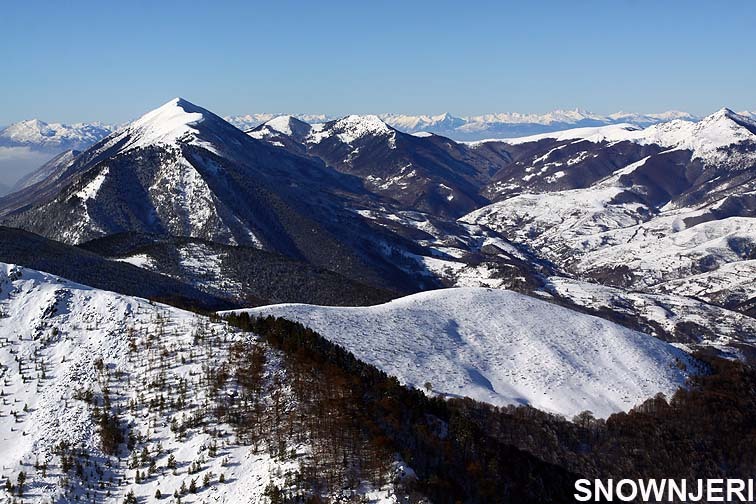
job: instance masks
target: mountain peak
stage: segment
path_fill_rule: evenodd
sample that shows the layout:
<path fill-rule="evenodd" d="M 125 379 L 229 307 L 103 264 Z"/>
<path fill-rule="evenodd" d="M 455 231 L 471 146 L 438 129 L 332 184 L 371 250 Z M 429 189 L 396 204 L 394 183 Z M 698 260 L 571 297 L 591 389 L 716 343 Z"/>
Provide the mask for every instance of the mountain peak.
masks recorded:
<path fill-rule="evenodd" d="M 97 123 L 81 123 L 68 125 L 59 123 L 48 123 L 35 118 L 21 121 L 10 125 L 4 129 L 0 129 L 0 143 L 4 146 L 30 146 L 40 149 L 48 149 L 55 153 L 68 149 L 82 149 L 105 137 L 111 131 L 110 127 Z"/>
<path fill-rule="evenodd" d="M 725 119 L 730 119 L 738 115 L 734 111 L 726 107 L 723 107 L 718 110 L 710 115 L 703 118 L 704 121 L 718 120 Z"/>
<path fill-rule="evenodd" d="M 130 125 L 137 128 L 154 128 L 164 130 L 171 130 L 196 124 L 204 119 L 204 110 L 182 98 L 177 97 L 169 101 L 163 105 L 145 114 Z"/>
<path fill-rule="evenodd" d="M 330 137 L 335 136 L 342 142 L 346 144 L 351 144 L 356 141 L 365 137 L 385 137 L 389 139 L 390 145 L 393 149 L 396 135 L 396 130 L 390 126 L 377 115 L 354 115 L 354 114 L 326 123 L 313 125 L 312 130 L 308 139 L 308 143 L 319 143 L 325 139 Z"/>
<path fill-rule="evenodd" d="M 142 147 L 155 144 L 173 144 L 182 139 L 195 136 L 200 132 L 195 127 L 215 115 L 210 112 L 180 97 L 176 97 L 157 108 L 145 114 L 127 126 L 123 129 L 132 137 L 132 141 L 128 144 L 127 149 Z"/>
<path fill-rule="evenodd" d="M 386 136 L 393 137 L 395 130 L 377 116 L 371 114 L 369 115 L 350 115 L 338 120 L 334 122 L 332 128 L 342 142 L 350 144 L 357 140 L 367 136 Z"/>
<path fill-rule="evenodd" d="M 749 117 L 741 115 L 726 107 L 722 107 L 722 108 L 710 115 L 702 119 L 699 124 L 703 127 L 710 127 L 714 124 L 721 124 L 728 128 L 740 129 L 744 128 L 752 135 L 756 134 L 756 122 Z M 742 132 L 747 136 L 749 134 Z"/>
<path fill-rule="evenodd" d="M 370 114 L 366 115 L 349 115 L 334 122 L 334 129 L 344 132 L 350 132 L 360 137 L 370 133 L 377 134 L 382 134 L 390 133 L 393 129 L 376 115 Z"/>
<path fill-rule="evenodd" d="M 291 115 L 280 115 L 266 122 L 265 125 L 269 128 L 289 136 L 293 134 L 292 126 L 307 124 Z"/>
<path fill-rule="evenodd" d="M 303 138 L 311 131 L 311 126 L 307 123 L 291 115 L 279 115 L 263 123 L 252 130 L 247 132 L 247 135 L 256 139 L 263 139 L 271 137 L 278 137 L 282 135 L 288 137 Z"/>

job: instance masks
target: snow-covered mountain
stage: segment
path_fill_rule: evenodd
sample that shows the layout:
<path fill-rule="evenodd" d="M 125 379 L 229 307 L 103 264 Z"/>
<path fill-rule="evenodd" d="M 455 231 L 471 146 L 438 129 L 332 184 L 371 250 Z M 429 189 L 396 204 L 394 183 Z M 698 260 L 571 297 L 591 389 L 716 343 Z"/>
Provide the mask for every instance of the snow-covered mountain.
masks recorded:
<path fill-rule="evenodd" d="M 453 131 L 458 128 L 467 124 L 469 119 L 454 116 L 448 113 L 436 115 L 416 115 L 394 114 L 382 114 L 378 117 L 393 127 L 407 133 L 430 132 L 441 134 L 441 132 Z"/>
<path fill-rule="evenodd" d="M 226 116 L 224 119 L 238 128 L 245 131 L 253 129 L 268 121 L 280 116 L 291 116 L 303 122 L 312 123 L 320 123 L 329 121 L 337 118 L 333 115 L 321 114 L 290 114 L 268 113 L 255 113 L 251 114 Z"/>
<path fill-rule="evenodd" d="M 488 286 L 544 295 L 669 340 L 725 347 L 730 340 L 746 345 L 756 334 L 730 310 L 748 311 L 756 294 L 748 280 L 753 270 L 754 167 L 754 121 L 725 108 L 697 122 L 677 119 L 643 128 L 628 124 L 583 128 L 505 140 L 459 143 L 439 135 L 407 135 L 376 116 L 350 116 L 312 125 L 293 116 L 276 116 L 245 134 L 213 113 L 178 98 L 136 120 L 79 155 L 63 155 L 31 177 L 20 192 L 0 199 L 0 211 L 5 223 L 73 244 L 120 233 L 189 238 L 197 243 L 173 246 L 160 241 L 149 261 L 136 245 L 112 255 L 152 271 L 160 263 L 183 281 L 194 282 L 215 296 L 227 284 L 240 297 L 242 276 L 221 274 L 234 269 L 206 259 L 225 246 L 255 247 L 328 270 L 357 284 L 403 293 L 439 286 Z M 568 281 L 606 287 L 595 304 L 572 292 L 592 290 L 591 285 L 562 290 Z M 252 291 L 278 301 L 283 290 L 267 289 Z M 549 120 L 583 117 L 577 113 L 554 114 Z M 328 278 L 314 272 L 301 278 Z"/>
<path fill-rule="evenodd" d="M 684 113 L 596 115 L 580 111 L 557 111 L 546 115 L 494 114 L 478 117 L 382 115 L 220 117 L 179 97 L 98 140 L 83 127 L 67 136 L 66 128 L 32 122 L 12 129 L 15 150 L 80 136 L 96 143 L 61 152 L 17 183 L 16 192 L 0 198 L 0 224 L 0 239 L 0 501 L 51 502 L 268 502 L 317 500 L 382 503 L 426 502 L 424 491 L 450 500 L 492 502 L 479 488 L 523 502 L 557 501 L 573 483 L 576 477 L 616 475 L 630 467 L 645 477 L 625 434 L 644 436 L 643 425 L 652 426 L 660 441 L 701 426 L 687 438 L 710 440 L 718 418 L 709 401 L 725 383 L 751 383 L 750 367 L 715 360 L 714 355 L 747 361 L 756 357 L 756 122 L 751 114 L 723 109 L 698 121 Z M 721 397 L 729 411 L 741 411 L 746 433 L 753 403 L 739 397 Z M 723 455 L 738 448 L 694 454 L 704 467 L 724 467 Z M 295 320 L 323 335 L 282 319 L 231 316 L 229 311 Z M 599 417 L 640 407 L 603 423 L 582 412 L 589 409 Z M 220 313 L 207 318 L 163 303 Z M 450 138 L 513 137 L 506 140 L 458 142 Z M 656 394 L 671 395 L 690 382 L 696 385 L 667 401 Z M 669 460 L 648 449 L 649 460 Z"/>
<path fill-rule="evenodd" d="M 351 208 L 371 201 L 372 197 L 354 177 L 325 167 L 322 161 L 289 152 L 247 135 L 208 110 L 176 98 L 117 131 L 74 158 L 71 163 L 62 159 L 48 170 L 48 177 L 0 200 L 0 213 L 7 225 L 19 227 L 72 245 L 119 232 L 135 232 L 188 237 L 260 248 L 328 269 L 357 281 L 384 287 L 409 289 L 408 274 L 381 253 L 384 241 L 395 242 L 401 239 L 355 218 Z"/>
<path fill-rule="evenodd" d="M 351 116 L 330 123 L 309 125 L 288 116 L 275 119 L 248 133 L 279 148 L 320 159 L 337 170 L 359 177 L 368 188 L 396 202 L 388 207 L 354 209 L 360 216 L 411 239 L 426 249 L 420 252 L 386 244 L 392 255 L 409 259 L 422 271 L 447 285 L 509 287 L 557 297 L 560 302 L 584 308 L 669 340 L 723 347 L 732 342 L 750 342 L 756 337 L 756 326 L 729 309 L 741 309 L 755 294 L 749 279 L 752 272 L 753 164 L 754 157 L 753 121 L 725 108 L 697 122 L 677 119 L 643 128 L 630 124 L 580 128 L 513 139 L 458 143 L 436 135 L 408 136 L 373 117 Z M 493 201 L 453 224 L 436 208 L 423 204 L 424 180 L 438 187 L 459 187 L 445 179 L 431 178 L 443 168 L 456 175 L 472 173 L 468 181 L 481 196 Z M 576 293 L 604 288 L 597 302 Z M 624 288 L 645 291 L 640 294 L 625 293 Z M 438 148 L 446 158 L 428 154 Z M 574 289 L 560 288 L 575 281 Z"/>
<path fill-rule="evenodd" d="M 300 407 L 289 386 L 280 386 L 290 380 L 281 355 L 249 333 L 243 333 L 222 323 L 171 307 L 84 286 L 44 273 L 0 262 L 0 374 L 3 380 L 0 425 L 0 458 L 4 477 L 25 502 L 67 502 L 95 499 L 99 502 L 122 502 L 130 493 L 140 500 L 158 498 L 207 499 L 227 503 L 267 501 L 272 485 L 295 494 L 298 490 L 294 479 L 319 453 L 304 430 L 293 436 L 289 426 L 281 445 L 271 443 L 278 424 L 266 412 L 288 414 Z M 388 474 L 383 487 L 366 481 L 334 491 L 357 495 L 369 502 L 387 504 L 399 501 L 393 474 Z M 260 409 L 258 420 L 270 425 L 255 435 L 245 434 L 235 413 L 243 406 Z M 241 360 L 254 353 L 260 365 L 255 371 Z M 397 461 L 395 475 L 408 474 L 412 471 Z M 0 500 L 11 501 L 11 491 L 6 487 L 0 490 Z M 255 407 L 248 402 L 254 395 Z"/>
<path fill-rule="evenodd" d="M 641 129 L 629 124 L 621 124 L 591 128 L 579 128 L 519 138 L 500 140 L 510 144 L 518 144 L 534 142 L 545 139 L 568 140 L 585 140 L 596 143 L 601 142 L 615 142 L 628 141 L 640 144 L 654 144 L 669 149 L 690 150 L 693 154 L 693 159 L 701 159 L 706 162 L 727 161 L 723 158 L 716 158 L 717 151 L 736 144 L 753 142 L 756 134 L 756 121 L 748 117 L 738 114 L 727 108 L 722 109 L 698 121 L 675 120 L 654 125 Z"/>
<path fill-rule="evenodd" d="M 397 130 L 407 133 L 433 133 L 457 140 L 478 140 L 488 138 L 501 138 L 558 131 L 570 128 L 589 126 L 593 127 L 614 124 L 629 123 L 637 127 L 646 127 L 650 125 L 673 120 L 695 121 L 696 117 L 686 112 L 670 111 L 661 113 L 643 114 L 621 112 L 605 115 L 577 110 L 557 110 L 544 114 L 510 113 L 496 113 L 468 116 L 455 116 L 447 112 L 435 115 L 414 115 L 390 113 L 377 114 L 377 117 Z M 282 114 L 249 114 L 241 116 L 230 116 L 225 119 L 243 130 L 252 129 Z M 293 114 L 296 119 L 313 124 L 327 122 L 338 118 L 334 116 L 322 115 Z"/>
<path fill-rule="evenodd" d="M 50 171 L 42 183 L 48 183 L 54 177 L 62 192 L 53 200 L 60 204 L 71 205 L 79 209 L 68 213 L 72 220 L 70 225 L 59 222 L 55 225 L 55 237 L 72 244 L 121 230 L 169 231 L 177 235 L 211 238 L 221 242 L 260 245 L 262 232 L 255 229 L 255 225 L 234 215 L 238 210 L 231 194 L 217 196 L 215 191 L 237 191 L 258 183 L 251 175 L 269 152 L 265 146 L 252 140 L 240 131 L 213 114 L 182 99 L 175 99 L 112 134 L 74 159 Z M 278 165 L 275 171 L 286 172 L 287 166 L 300 162 L 303 168 L 316 169 L 305 162 L 280 153 L 275 161 Z M 112 214 L 111 197 L 122 204 L 117 215 Z M 52 204 L 41 200 L 38 212 Z M 229 186 L 230 179 L 238 176 L 237 185 Z M 39 182 L 26 189 L 38 188 Z M 271 169 L 265 176 L 275 175 Z M 15 209 L 10 206 L 5 212 L 11 212 Z"/>
<path fill-rule="evenodd" d="M 439 116 L 421 116 L 413 118 L 406 116 L 386 117 L 387 122 L 393 125 L 395 120 L 398 128 L 412 133 L 426 131 L 446 136 L 456 140 L 475 140 L 485 138 L 499 138 L 564 130 L 570 128 L 630 123 L 637 127 L 645 127 L 650 125 L 675 119 L 690 121 L 696 117 L 684 112 L 672 111 L 656 114 L 641 114 L 620 112 L 608 115 L 601 115 L 576 109 L 574 110 L 557 110 L 544 114 L 498 113 L 454 118 L 446 114 Z"/>
<path fill-rule="evenodd" d="M 87 148 L 108 135 L 112 131 L 110 126 L 98 123 L 81 123 L 69 125 L 56 123 L 46 123 L 36 119 L 32 119 L 12 124 L 4 128 L 0 128 L 0 183 L 9 186 L 7 191 L 0 190 L 0 195 L 18 189 L 20 179 L 24 178 L 54 157 L 67 150 Z"/>
<path fill-rule="evenodd" d="M 35 149 L 52 151 L 56 153 L 72 149 L 79 150 L 89 147 L 111 133 L 113 127 L 99 123 L 79 123 L 73 124 L 47 123 L 37 119 L 31 119 L 12 124 L 0 131 L 0 147 L 18 147 L 27 146 Z"/>
<path fill-rule="evenodd" d="M 610 286 L 656 294 L 689 296 L 728 308 L 736 308 L 756 294 L 752 281 L 755 244 L 756 200 L 753 196 L 756 185 L 756 122 L 725 108 L 697 122 L 673 121 L 640 129 L 625 125 L 580 129 L 507 140 L 514 162 L 495 176 L 484 193 L 497 202 L 470 213 L 463 221 L 488 227 L 519 243 L 526 244 L 576 277 Z M 700 322 L 688 321 L 688 327 L 698 327 L 698 337 L 711 338 L 713 334 L 738 336 L 730 330 L 704 331 Z M 502 144 L 498 141 L 472 143 L 475 149 Z M 586 304 L 586 296 L 576 296 L 576 302 Z M 741 332 L 753 340 L 752 328 Z"/>
<path fill-rule="evenodd" d="M 686 376 L 696 369 L 695 361 L 684 352 L 657 339 L 597 318 L 510 291 L 493 289 L 459 288 L 421 293 L 378 306 L 361 308 L 333 308 L 292 304 L 268 306 L 248 311 L 255 316 L 272 315 L 298 321 L 351 351 L 359 358 L 399 378 L 403 383 L 444 396 L 466 396 L 495 404 L 526 404 L 570 417 L 584 410 L 589 410 L 602 417 L 621 410 L 626 410 L 659 392 L 670 394 L 685 382 Z"/>
<path fill-rule="evenodd" d="M 389 201 L 394 201 L 404 208 L 423 211 L 442 216 L 461 216 L 468 209 L 477 208 L 487 201 L 478 194 L 480 185 L 486 180 L 488 173 L 500 159 L 492 161 L 484 156 L 478 156 L 470 150 L 445 138 L 433 135 L 420 137 L 401 132 L 374 115 L 351 115 L 329 122 L 309 125 L 289 116 L 276 118 L 249 132 L 251 136 L 295 153 L 318 159 L 341 173 L 358 177 L 366 189 Z"/>

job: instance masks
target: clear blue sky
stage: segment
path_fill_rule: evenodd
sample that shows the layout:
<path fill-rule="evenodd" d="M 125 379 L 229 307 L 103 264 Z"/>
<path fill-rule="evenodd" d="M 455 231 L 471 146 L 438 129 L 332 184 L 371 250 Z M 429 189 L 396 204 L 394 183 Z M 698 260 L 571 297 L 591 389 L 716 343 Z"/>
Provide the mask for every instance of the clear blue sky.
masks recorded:
<path fill-rule="evenodd" d="M 384 112 L 473 114 L 500 111 L 543 112 L 556 108 L 582 108 L 601 113 L 625 110 L 645 113 L 677 108 L 702 115 L 726 105 L 735 109 L 756 109 L 756 1 L 656 1 L 624 0 L 540 2 L 352 1 L 335 2 L 243 1 L 48 1 L 20 0 L 0 5 L 0 125 L 35 116 L 50 121 L 126 121 L 178 95 L 223 115 L 252 112 L 353 113 Z"/>

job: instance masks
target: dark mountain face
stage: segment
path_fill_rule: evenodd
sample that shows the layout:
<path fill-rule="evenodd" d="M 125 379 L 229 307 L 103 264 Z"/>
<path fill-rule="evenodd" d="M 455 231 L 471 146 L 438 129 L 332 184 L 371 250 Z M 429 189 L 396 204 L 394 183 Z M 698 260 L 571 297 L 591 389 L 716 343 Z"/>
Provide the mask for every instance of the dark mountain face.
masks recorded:
<path fill-rule="evenodd" d="M 4 227 L 0 227 L 0 262 L 15 264 L 54 274 L 96 288 L 211 311 L 233 307 L 241 305 L 225 296 L 216 296 L 203 291 L 187 283 L 156 272 L 149 271 L 124 262 L 109 260 L 95 253 L 48 239 L 22 230 Z"/>
<path fill-rule="evenodd" d="M 621 186 L 631 188 L 651 207 L 669 204 L 679 207 L 693 207 L 711 203 L 726 197 L 738 198 L 754 188 L 756 153 L 756 123 L 727 109 L 723 109 L 697 123 L 670 123 L 642 131 L 629 129 L 608 130 L 606 140 L 589 139 L 592 132 L 566 139 L 541 138 L 509 144 L 495 141 L 472 144 L 472 149 L 481 151 L 504 150 L 511 156 L 512 162 L 497 172 L 481 193 L 496 202 L 521 193 L 544 193 L 573 189 L 583 189 L 602 182 L 612 175 Z M 749 202 L 743 201 L 738 206 L 749 208 Z"/>
<path fill-rule="evenodd" d="M 258 247 L 330 270 L 361 282 L 405 290 L 416 289 L 417 281 L 381 253 L 385 242 L 400 243 L 404 240 L 365 221 L 349 209 L 372 200 L 358 178 L 335 170 L 314 159 L 293 154 L 254 139 L 209 112 L 179 98 L 146 115 L 73 159 L 53 168 L 49 177 L 24 189 L 21 193 L 0 199 L 0 214 L 7 225 L 23 228 L 72 245 L 115 233 L 128 231 L 198 238 L 223 243 Z"/>
<path fill-rule="evenodd" d="M 477 146 L 472 150 L 491 151 L 506 151 L 511 157 L 512 161 L 497 172 L 483 190 L 483 194 L 495 201 L 501 200 L 517 194 L 526 193 L 540 193 L 588 187 L 624 167 L 660 152 L 661 148 L 655 145 L 641 145 L 630 142 L 606 143 L 597 143 L 586 141 L 544 139 L 538 141 L 515 145 L 509 145 L 497 142 L 488 142 Z"/>
<path fill-rule="evenodd" d="M 117 261 L 131 262 L 147 270 L 158 272 L 191 285 L 204 292 L 228 299 L 239 305 L 248 306 L 289 302 L 323 305 L 366 305 L 382 303 L 394 298 L 400 294 L 357 283 L 336 273 L 276 254 L 249 247 L 225 245 L 198 239 L 133 233 L 119 233 L 85 243 L 78 247 Z"/>
<path fill-rule="evenodd" d="M 433 135 L 420 137 L 402 133 L 390 127 L 375 116 L 349 116 L 335 121 L 307 127 L 295 119 L 277 118 L 251 131 L 250 135 L 287 150 L 318 159 L 339 172 L 357 177 L 361 180 L 365 188 L 387 202 L 403 209 L 427 212 L 442 217 L 458 217 L 488 202 L 480 193 L 480 188 L 499 167 L 493 162 L 446 138 Z"/>

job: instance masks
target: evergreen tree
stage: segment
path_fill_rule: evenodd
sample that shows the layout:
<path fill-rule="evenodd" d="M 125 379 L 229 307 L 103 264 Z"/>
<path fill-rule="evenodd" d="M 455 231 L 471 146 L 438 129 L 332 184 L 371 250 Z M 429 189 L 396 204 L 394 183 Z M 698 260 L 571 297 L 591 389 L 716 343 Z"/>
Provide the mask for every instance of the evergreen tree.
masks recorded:
<path fill-rule="evenodd" d="M 135 496 L 133 490 L 130 490 L 126 495 L 123 504 L 138 504 L 137 498 Z"/>

